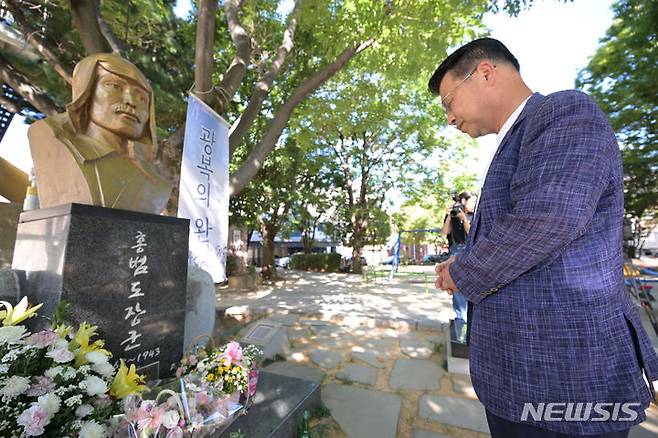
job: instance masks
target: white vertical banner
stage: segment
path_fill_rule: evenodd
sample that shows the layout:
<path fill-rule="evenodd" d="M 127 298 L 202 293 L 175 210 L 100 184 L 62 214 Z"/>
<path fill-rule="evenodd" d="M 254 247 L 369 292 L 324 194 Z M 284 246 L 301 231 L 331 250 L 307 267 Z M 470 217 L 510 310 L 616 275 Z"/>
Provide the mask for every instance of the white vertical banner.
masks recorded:
<path fill-rule="evenodd" d="M 190 219 L 189 262 L 209 272 L 216 284 L 226 280 L 226 261 L 228 236 L 229 180 L 228 123 L 197 97 L 189 94 L 179 192 L 178 216 Z"/>

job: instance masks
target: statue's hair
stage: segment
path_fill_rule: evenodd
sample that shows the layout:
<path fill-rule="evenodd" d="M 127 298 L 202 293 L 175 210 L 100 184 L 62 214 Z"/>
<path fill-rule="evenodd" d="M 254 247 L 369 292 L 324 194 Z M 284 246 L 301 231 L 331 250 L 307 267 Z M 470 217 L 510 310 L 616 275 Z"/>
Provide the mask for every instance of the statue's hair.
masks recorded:
<path fill-rule="evenodd" d="M 72 80 L 72 101 L 66 106 L 68 118 L 72 128 L 77 135 L 85 131 L 89 122 L 89 116 L 90 102 L 93 97 L 98 75 L 98 67 L 102 68 L 112 73 L 139 84 L 149 94 L 149 115 L 143 134 L 136 141 L 149 147 L 150 151 L 144 151 L 152 155 L 148 158 L 152 161 L 157 155 L 157 145 L 154 96 L 152 88 L 148 80 L 134 64 L 115 54 L 107 53 L 98 53 L 84 58 L 75 67 Z"/>

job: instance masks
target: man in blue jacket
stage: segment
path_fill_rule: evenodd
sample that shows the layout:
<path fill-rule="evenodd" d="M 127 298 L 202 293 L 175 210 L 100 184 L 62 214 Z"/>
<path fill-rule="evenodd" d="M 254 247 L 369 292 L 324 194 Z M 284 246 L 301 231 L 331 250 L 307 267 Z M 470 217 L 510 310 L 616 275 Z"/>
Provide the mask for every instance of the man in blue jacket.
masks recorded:
<path fill-rule="evenodd" d="M 587 95 L 577 91 L 564 91 L 545 96 L 532 92 L 522 80 L 517 59 L 497 40 L 484 37 L 459 48 L 442 62 L 428 83 L 431 92 L 440 96 L 450 124 L 473 137 L 497 133 L 497 149 L 492 156 L 464 253 L 437 266 L 436 286 L 451 293 L 459 290 L 469 301 L 470 372 L 475 391 L 485 407 L 493 438 L 627 437 L 630 427 L 646 419 L 644 411 L 655 394 L 651 382 L 658 379 L 658 359 L 623 284 L 622 228 L 623 208 L 623 176 L 619 148 L 605 115 Z"/>

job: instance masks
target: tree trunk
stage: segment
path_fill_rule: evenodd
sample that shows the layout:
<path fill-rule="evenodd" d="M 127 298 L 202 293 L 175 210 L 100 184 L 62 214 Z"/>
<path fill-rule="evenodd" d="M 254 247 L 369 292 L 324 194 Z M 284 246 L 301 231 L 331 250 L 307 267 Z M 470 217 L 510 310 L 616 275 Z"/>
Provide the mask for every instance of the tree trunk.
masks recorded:
<path fill-rule="evenodd" d="M 354 273 L 361 274 L 363 271 L 363 267 L 361 261 L 361 254 L 363 246 L 363 237 L 362 233 L 355 233 L 352 244 L 353 251 L 352 252 L 352 272 Z"/>
<path fill-rule="evenodd" d="M 215 21 L 217 5 L 217 0 L 201 0 L 199 4 L 195 51 L 195 92 L 201 100 L 207 103 L 211 101 L 213 89 L 212 84 L 213 60 L 213 50 L 215 31 Z"/>
<path fill-rule="evenodd" d="M 260 113 L 263 102 L 267 96 L 274 81 L 278 77 L 288 55 L 291 51 L 293 47 L 293 42 L 299 10 L 300 2 L 298 1 L 289 19 L 288 26 L 284 33 L 283 42 L 277 51 L 277 55 L 272 62 L 269 68 L 256 84 L 249 102 L 238 118 L 233 124 L 230 130 L 229 145 L 229 158 L 233 153 L 244 137 L 253 123 Z"/>
<path fill-rule="evenodd" d="M 15 4 L 15 0 L 7 2 L 7 7 L 15 19 L 21 26 L 26 37 L 26 41 L 34 47 L 60 77 L 70 84 L 72 81 L 72 76 L 71 71 L 60 63 L 58 56 L 48 47 L 46 42 L 39 34 L 32 25 L 26 18 L 20 6 Z"/>
<path fill-rule="evenodd" d="M 281 134 L 287 125 L 289 119 L 297 105 L 308 95 L 333 76 L 342 68 L 356 55 L 371 45 L 375 41 L 369 40 L 356 47 L 348 48 L 339 55 L 337 59 L 296 88 L 291 96 L 278 110 L 266 133 L 259 143 L 244 161 L 237 171 L 230 178 L 230 195 L 234 196 L 240 193 L 256 175 L 261 168 L 267 156 L 273 149 Z"/>
<path fill-rule="evenodd" d="M 303 230 L 302 234 L 302 238 L 303 250 L 304 254 L 309 254 L 312 252 L 313 242 L 314 239 L 310 237 L 309 228 L 307 227 Z"/>
<path fill-rule="evenodd" d="M 70 0 L 70 5 L 71 15 L 75 26 L 79 33 L 81 41 L 85 49 L 87 55 L 105 52 L 110 52 L 111 48 L 103 35 L 99 24 L 100 10 L 99 0 Z"/>
<path fill-rule="evenodd" d="M 242 0 L 225 0 L 224 5 L 224 11 L 227 21 L 229 31 L 236 53 L 231 64 L 225 73 L 223 78 L 217 89 L 218 104 L 216 108 L 217 112 L 221 114 L 225 112 L 233 96 L 238 89 L 245 75 L 251 54 L 251 38 L 248 32 L 243 28 L 238 19 L 238 12 L 242 4 Z"/>
<path fill-rule="evenodd" d="M 274 240 L 276 235 L 276 231 L 266 224 L 261 223 L 260 228 L 262 238 L 263 250 L 263 258 L 264 256 L 262 274 L 264 279 L 275 281 L 279 279 L 276 269 L 274 254 Z"/>
<path fill-rule="evenodd" d="M 32 105 L 39 111 L 47 116 L 51 116 L 60 112 L 60 108 L 54 103 L 48 95 L 38 88 L 31 84 L 29 80 L 15 69 L 0 56 L 0 79 L 8 84 L 15 92 Z"/>

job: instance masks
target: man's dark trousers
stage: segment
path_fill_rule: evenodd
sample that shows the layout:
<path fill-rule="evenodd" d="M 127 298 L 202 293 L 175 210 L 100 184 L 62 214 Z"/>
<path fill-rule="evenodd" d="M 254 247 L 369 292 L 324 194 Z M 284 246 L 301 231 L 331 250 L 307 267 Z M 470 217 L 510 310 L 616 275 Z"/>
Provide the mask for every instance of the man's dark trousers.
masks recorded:
<path fill-rule="evenodd" d="M 492 438 L 627 438 L 629 434 L 630 429 L 600 434 L 590 435 L 570 435 L 539 428 L 528 424 L 513 422 L 496 416 L 487 410 L 486 414 Z"/>

